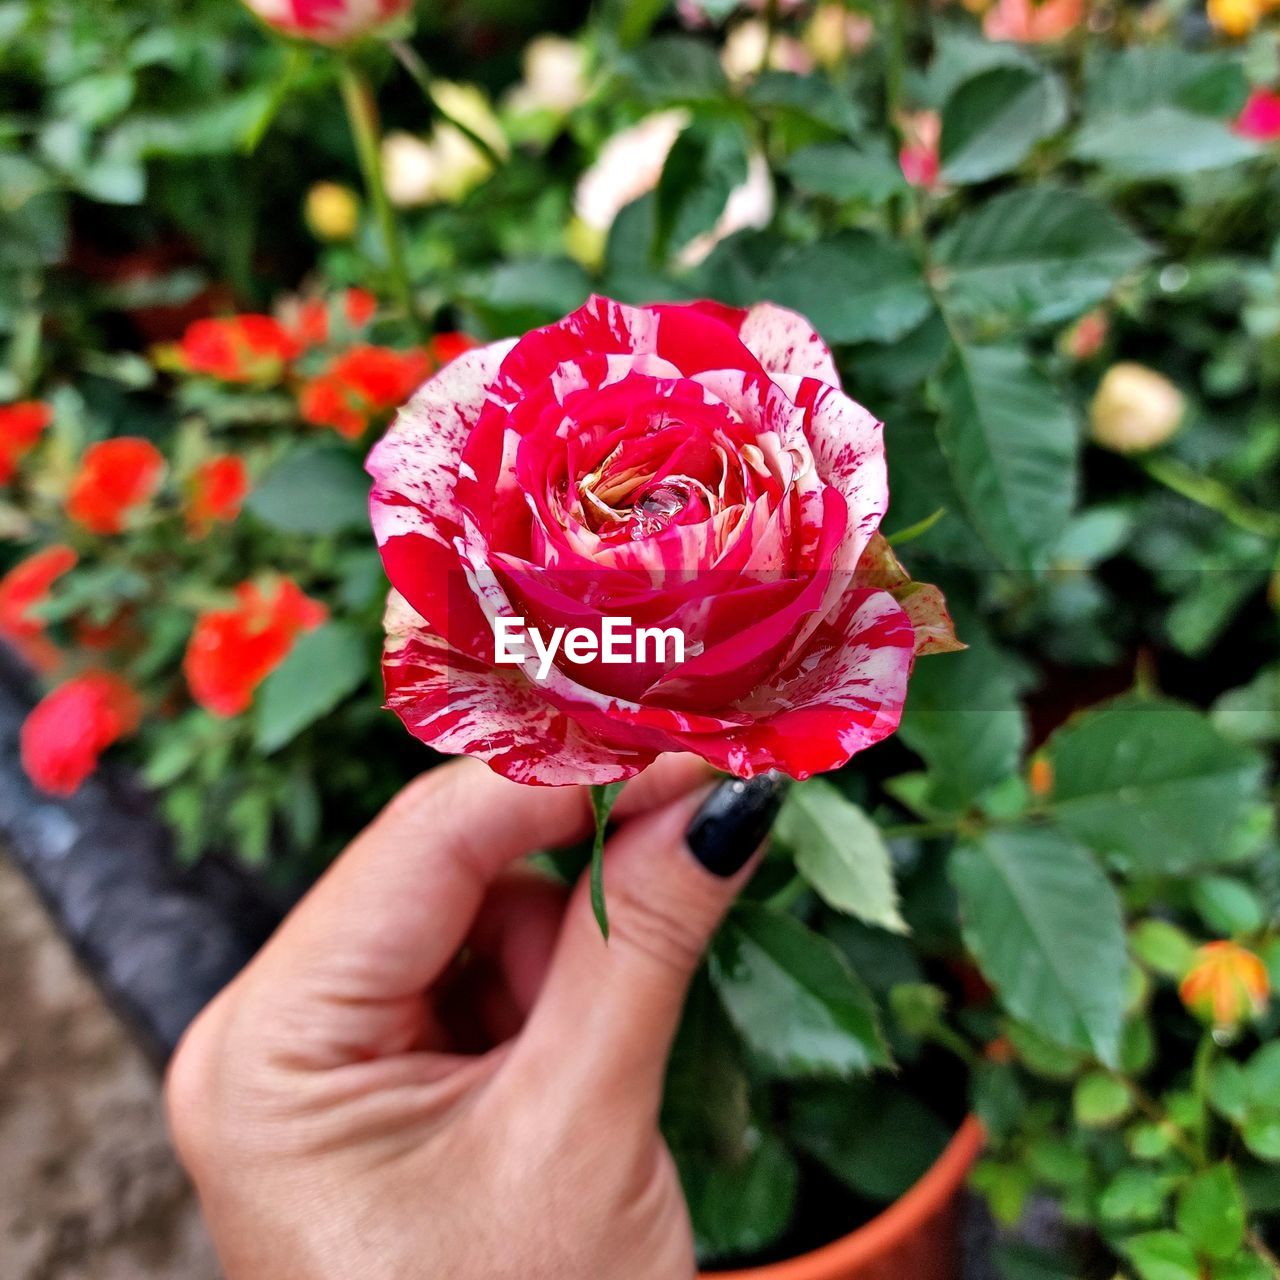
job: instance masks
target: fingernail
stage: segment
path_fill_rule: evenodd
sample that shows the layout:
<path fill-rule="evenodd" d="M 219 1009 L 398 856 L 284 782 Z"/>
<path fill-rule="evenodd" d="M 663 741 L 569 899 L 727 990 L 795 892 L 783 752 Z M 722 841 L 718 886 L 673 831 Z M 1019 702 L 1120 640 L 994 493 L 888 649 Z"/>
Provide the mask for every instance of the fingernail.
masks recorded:
<path fill-rule="evenodd" d="M 749 780 L 730 779 L 717 786 L 700 808 L 688 828 L 686 842 L 697 861 L 708 871 L 717 876 L 727 878 L 739 871 L 747 862 L 766 836 L 782 802 L 788 780 L 782 774 L 773 771 Z"/>

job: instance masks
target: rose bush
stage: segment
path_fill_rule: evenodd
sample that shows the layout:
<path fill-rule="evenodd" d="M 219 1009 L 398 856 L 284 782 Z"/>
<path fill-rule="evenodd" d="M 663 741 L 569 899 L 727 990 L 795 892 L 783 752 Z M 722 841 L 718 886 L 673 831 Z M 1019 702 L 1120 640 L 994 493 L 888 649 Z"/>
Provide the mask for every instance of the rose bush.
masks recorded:
<path fill-rule="evenodd" d="M 373 522 L 387 574 L 398 595 L 389 610 L 384 670 L 389 704 L 417 737 L 445 752 L 474 754 L 516 781 L 550 784 L 614 782 L 633 775 L 664 751 L 690 751 L 741 777 L 776 768 L 799 778 L 836 767 L 898 726 L 917 640 L 911 617 L 877 581 L 878 560 L 858 572 L 889 501 L 880 422 L 841 392 L 832 354 L 809 324 L 791 311 L 763 304 L 745 311 L 704 303 L 634 308 L 595 298 L 556 325 L 462 355 L 422 388 L 370 456 Z M 599 634 L 608 615 L 683 632 L 688 660 L 557 668 L 546 681 L 495 664 L 493 618 L 520 616 L 549 631 L 570 622 Z M 920 614 L 921 642 L 946 617 L 936 593 L 906 594 L 934 611 Z"/>

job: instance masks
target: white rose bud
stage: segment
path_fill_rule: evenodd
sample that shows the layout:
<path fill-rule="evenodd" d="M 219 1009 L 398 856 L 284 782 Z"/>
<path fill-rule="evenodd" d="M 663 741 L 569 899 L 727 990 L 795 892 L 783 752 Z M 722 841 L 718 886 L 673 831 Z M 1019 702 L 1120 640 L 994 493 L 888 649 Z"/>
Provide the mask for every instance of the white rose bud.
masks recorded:
<path fill-rule="evenodd" d="M 1185 415 L 1185 398 L 1175 385 L 1162 375 L 1142 365 L 1132 362 L 1120 362 L 1109 368 L 1101 381 L 1090 407 L 1091 434 L 1093 441 L 1103 447 L 1125 454 L 1147 451 L 1163 444 L 1176 433 Z"/>
<path fill-rule="evenodd" d="M 547 111 L 559 116 L 566 115 L 586 99 L 587 92 L 586 55 L 581 45 L 569 39 L 552 35 L 544 35 L 535 39 L 526 47 L 523 57 L 524 80 L 510 94 L 506 104 L 517 113 Z"/>

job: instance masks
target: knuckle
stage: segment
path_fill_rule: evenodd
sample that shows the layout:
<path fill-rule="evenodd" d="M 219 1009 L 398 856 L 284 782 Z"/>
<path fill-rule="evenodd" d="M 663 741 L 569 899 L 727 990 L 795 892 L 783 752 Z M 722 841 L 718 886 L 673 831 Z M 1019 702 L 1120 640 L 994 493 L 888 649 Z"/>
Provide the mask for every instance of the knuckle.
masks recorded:
<path fill-rule="evenodd" d="M 695 970 L 700 960 L 706 939 L 699 915 L 690 911 L 689 906 L 659 884 L 621 886 L 613 892 L 611 902 L 611 944 L 621 952 L 634 954 L 649 966 L 664 969 L 675 979 L 682 982 Z"/>
<path fill-rule="evenodd" d="M 166 1072 L 163 1091 L 165 1113 L 171 1137 L 183 1163 L 190 1167 L 203 1165 L 210 1159 L 222 1128 L 218 1120 L 218 1081 L 223 1056 L 221 1026 L 225 992 L 201 1013 L 182 1038 Z"/>

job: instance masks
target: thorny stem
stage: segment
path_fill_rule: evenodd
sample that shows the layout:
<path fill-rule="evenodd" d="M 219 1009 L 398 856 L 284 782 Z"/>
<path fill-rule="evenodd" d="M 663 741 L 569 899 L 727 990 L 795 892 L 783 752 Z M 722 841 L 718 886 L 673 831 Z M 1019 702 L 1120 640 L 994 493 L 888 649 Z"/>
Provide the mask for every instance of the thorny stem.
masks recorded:
<path fill-rule="evenodd" d="M 419 337 L 425 336 L 425 328 L 418 312 L 405 262 L 400 226 L 386 190 L 381 165 L 381 129 L 374 97 L 367 80 L 351 60 L 343 58 L 341 65 L 341 83 L 343 98 L 352 131 L 367 192 L 375 213 L 384 245 L 392 288 L 411 325 Z"/>

